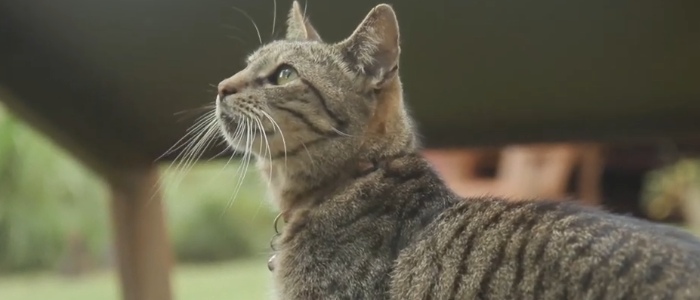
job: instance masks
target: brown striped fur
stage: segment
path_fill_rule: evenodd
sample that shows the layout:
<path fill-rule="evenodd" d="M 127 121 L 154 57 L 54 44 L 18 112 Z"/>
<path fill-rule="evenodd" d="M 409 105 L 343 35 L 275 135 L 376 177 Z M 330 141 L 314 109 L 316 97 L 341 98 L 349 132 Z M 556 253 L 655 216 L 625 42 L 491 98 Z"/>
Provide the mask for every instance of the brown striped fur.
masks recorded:
<path fill-rule="evenodd" d="M 254 155 L 275 203 L 284 214 L 287 224 L 277 242 L 274 275 L 277 298 L 286 300 L 321 299 L 700 299 L 700 243 L 695 237 L 672 228 L 565 203 L 541 201 L 508 201 L 490 198 L 461 199 L 451 192 L 420 154 L 412 122 L 404 106 L 398 68 L 400 52 L 398 23 L 393 9 L 387 5 L 375 6 L 350 37 L 338 43 L 325 43 L 295 2 L 289 15 L 287 38 L 264 45 L 248 58 L 248 67 L 220 83 L 216 109 L 222 133 L 233 149 Z M 294 67 L 300 77 L 279 85 L 273 78 L 284 64 Z"/>

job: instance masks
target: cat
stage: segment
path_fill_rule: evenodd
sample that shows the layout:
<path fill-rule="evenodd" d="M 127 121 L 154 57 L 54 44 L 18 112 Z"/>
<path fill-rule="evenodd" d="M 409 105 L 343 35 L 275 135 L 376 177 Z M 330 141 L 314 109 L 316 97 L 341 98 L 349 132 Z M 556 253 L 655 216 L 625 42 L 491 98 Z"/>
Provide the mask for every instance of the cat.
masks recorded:
<path fill-rule="evenodd" d="M 286 37 L 263 45 L 247 58 L 247 67 L 219 83 L 215 111 L 220 132 L 234 150 L 252 155 L 286 224 L 275 244 L 275 255 L 271 263 L 276 297 L 285 299 L 700 299 L 700 241 L 693 236 L 675 228 L 563 202 L 547 201 L 512 201 L 491 197 L 462 199 L 450 190 L 420 153 L 421 147 L 403 98 L 399 73 L 400 39 L 396 13 L 390 5 L 380 4 L 371 10 L 348 38 L 336 43 L 325 42 L 294 1 L 288 16 Z M 438 105 L 440 99 L 425 99 Z"/>

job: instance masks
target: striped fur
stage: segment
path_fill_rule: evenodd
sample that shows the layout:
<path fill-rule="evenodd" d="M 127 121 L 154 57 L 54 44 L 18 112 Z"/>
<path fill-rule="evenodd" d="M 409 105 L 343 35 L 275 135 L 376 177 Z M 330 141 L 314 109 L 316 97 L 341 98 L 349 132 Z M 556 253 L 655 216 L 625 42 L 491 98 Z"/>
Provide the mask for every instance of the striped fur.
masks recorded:
<path fill-rule="evenodd" d="M 379 5 L 372 10 L 349 38 L 336 44 L 325 43 L 295 3 L 290 13 L 287 38 L 267 44 L 250 56 L 246 68 L 221 83 L 216 107 L 222 133 L 233 148 L 256 156 L 259 169 L 268 183 L 273 202 L 282 211 L 287 223 L 275 246 L 274 277 L 278 299 L 700 299 L 700 240 L 676 229 L 561 202 L 535 201 L 510 201 L 492 198 L 461 199 L 449 190 L 427 162 L 421 157 L 412 122 L 404 106 L 398 71 L 399 45 L 398 25 L 394 11 L 388 5 Z M 272 77 L 286 64 L 297 70 L 300 78 L 276 85 Z"/>

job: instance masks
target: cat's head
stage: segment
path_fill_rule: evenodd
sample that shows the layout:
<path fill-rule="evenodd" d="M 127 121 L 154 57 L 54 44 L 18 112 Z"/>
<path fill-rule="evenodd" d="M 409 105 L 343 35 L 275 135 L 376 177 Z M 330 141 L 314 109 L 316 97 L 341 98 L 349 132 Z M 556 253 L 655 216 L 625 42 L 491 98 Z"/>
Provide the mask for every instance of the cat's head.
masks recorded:
<path fill-rule="evenodd" d="M 316 160 L 333 162 L 363 156 L 392 155 L 414 145 L 414 135 L 402 101 L 402 92 L 398 74 L 400 48 L 398 24 L 394 10 L 385 4 L 374 7 L 349 37 L 337 43 L 324 42 L 300 9 L 299 4 L 295 1 L 288 16 L 286 38 L 265 44 L 248 57 L 246 68 L 221 82 L 218 87 L 219 93 L 216 103 L 218 121 L 223 135 L 235 150 L 254 154 L 264 160 L 295 156 L 312 157 Z"/>

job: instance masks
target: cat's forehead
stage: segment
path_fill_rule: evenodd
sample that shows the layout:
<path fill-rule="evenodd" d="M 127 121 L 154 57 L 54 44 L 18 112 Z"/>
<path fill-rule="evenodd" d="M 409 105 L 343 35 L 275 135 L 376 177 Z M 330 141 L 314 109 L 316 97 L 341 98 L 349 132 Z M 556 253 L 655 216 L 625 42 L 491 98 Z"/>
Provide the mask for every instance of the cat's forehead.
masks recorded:
<path fill-rule="evenodd" d="M 261 47 L 247 57 L 245 62 L 249 65 L 258 64 L 271 64 L 273 63 L 292 62 L 288 60 L 316 62 L 320 59 L 326 59 L 336 54 L 332 46 L 317 42 L 279 40 L 267 44 Z"/>

